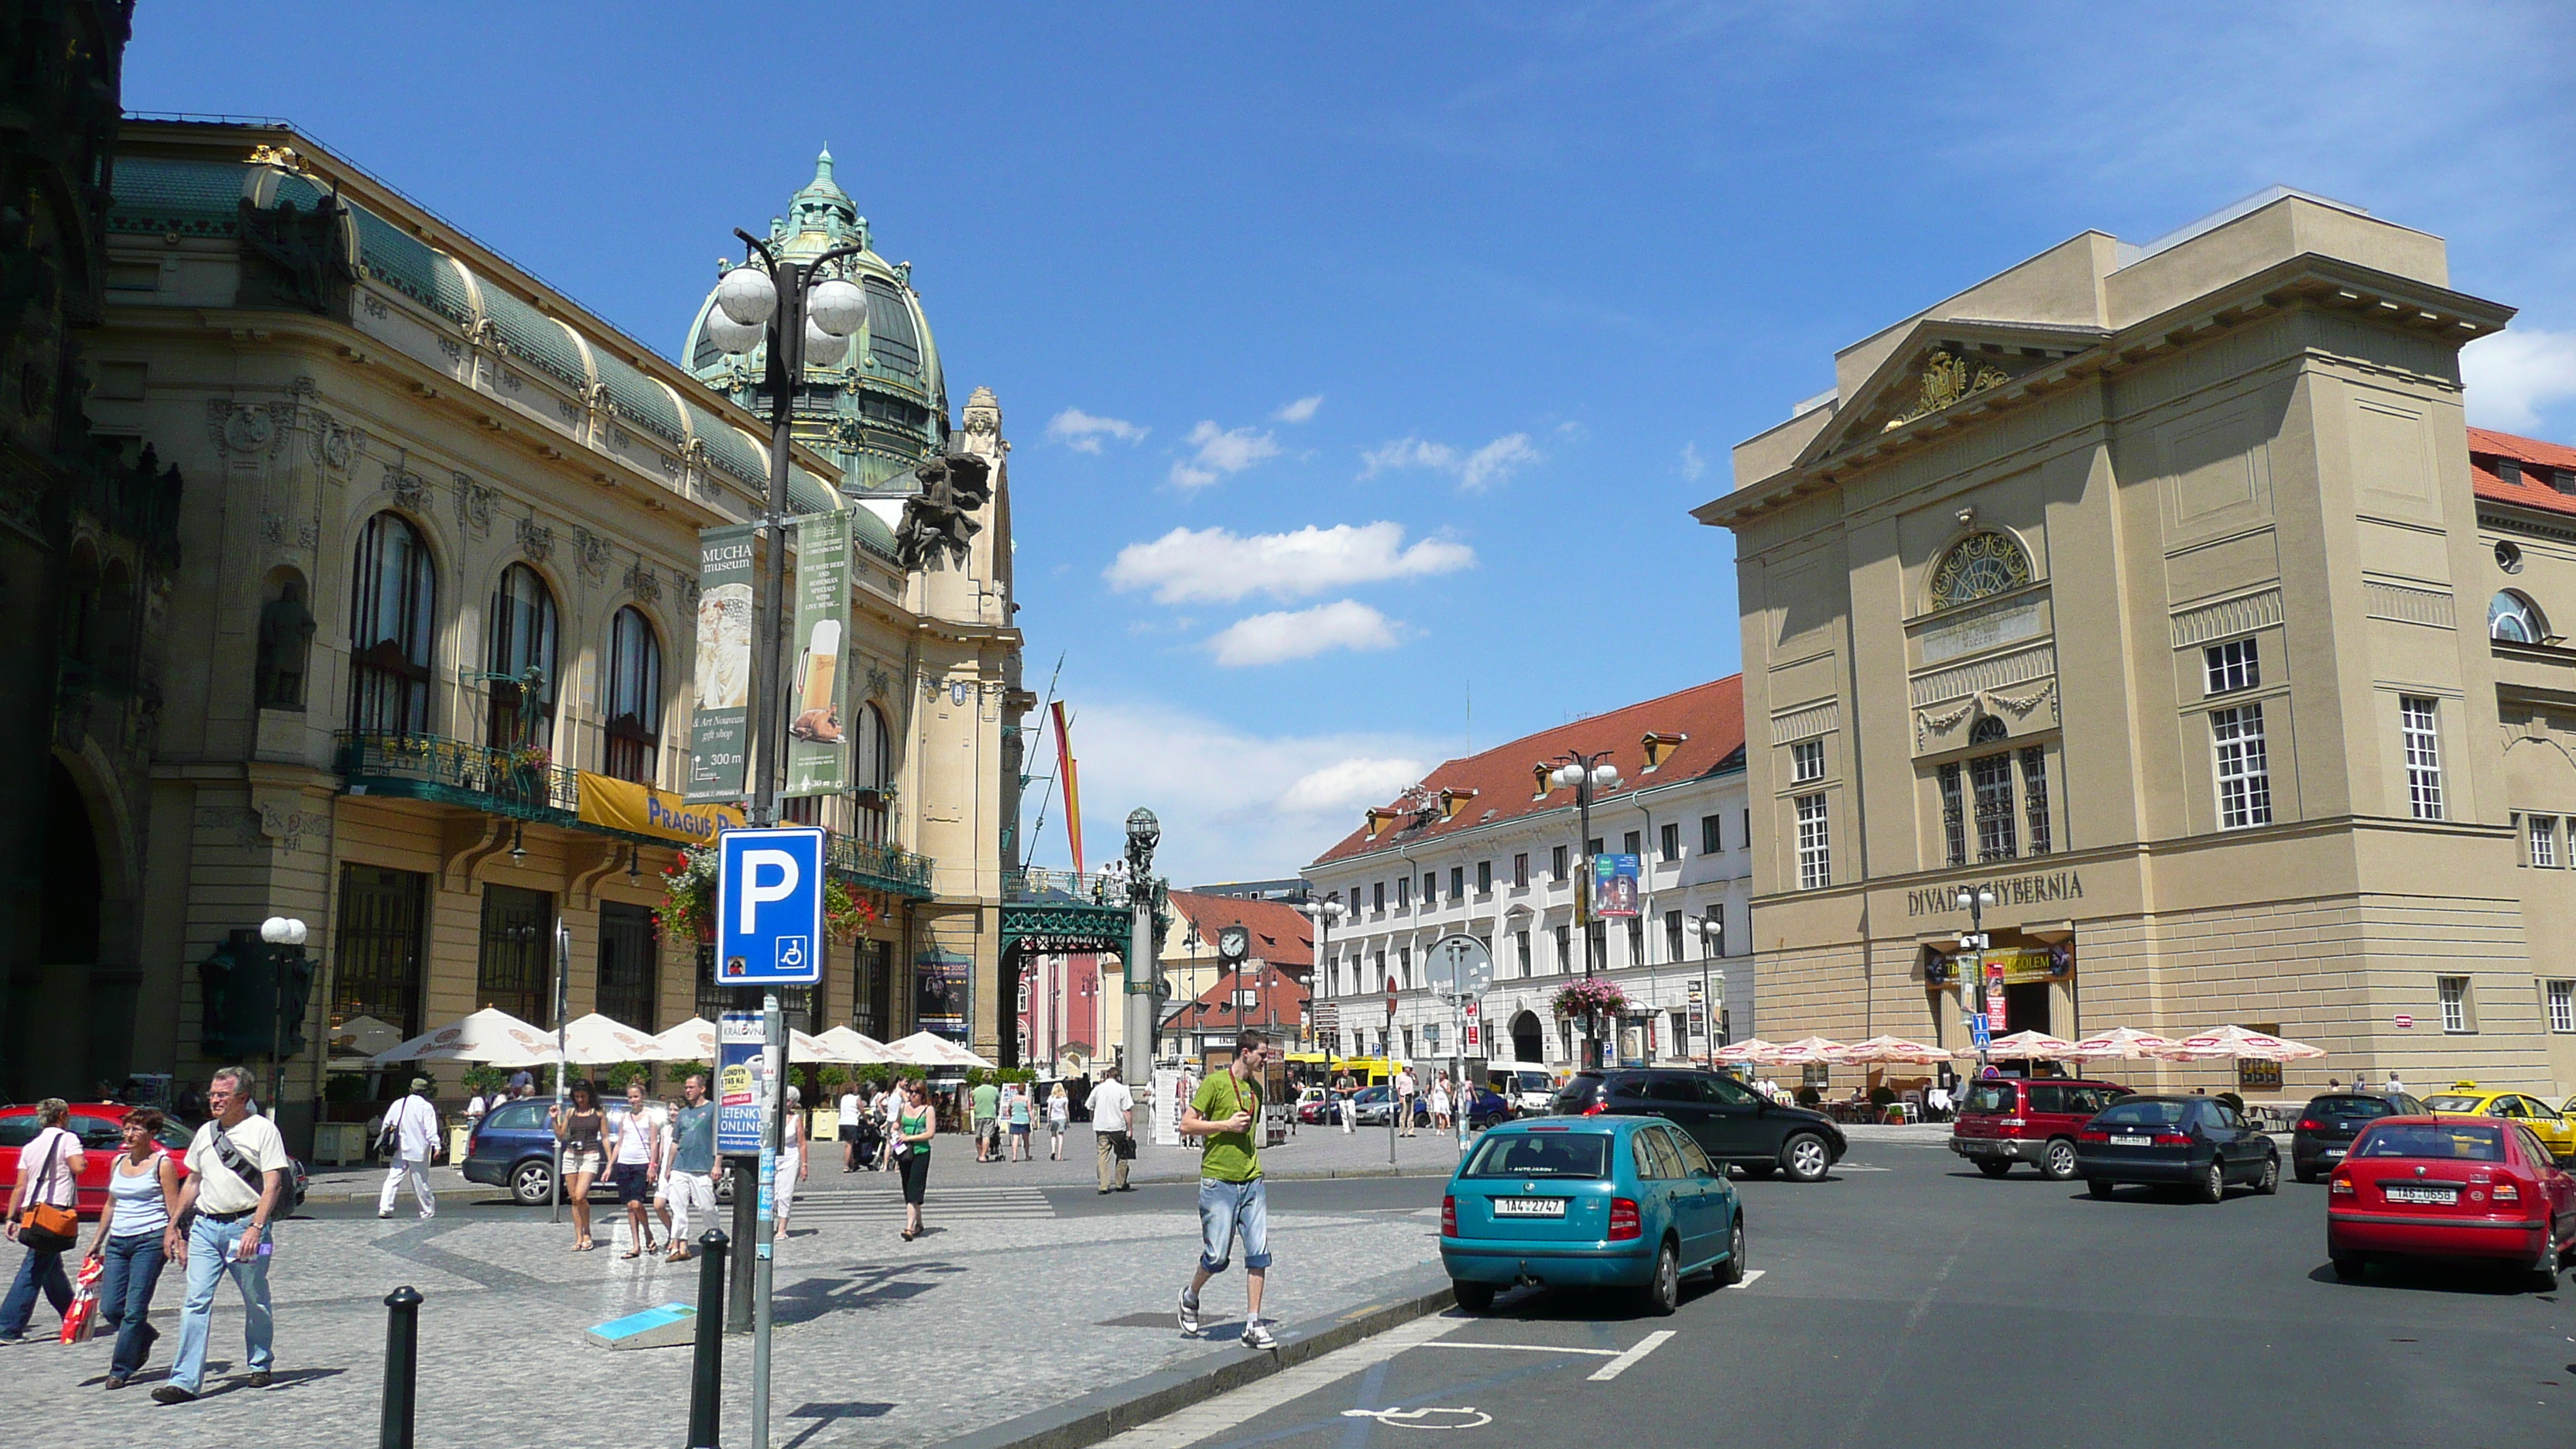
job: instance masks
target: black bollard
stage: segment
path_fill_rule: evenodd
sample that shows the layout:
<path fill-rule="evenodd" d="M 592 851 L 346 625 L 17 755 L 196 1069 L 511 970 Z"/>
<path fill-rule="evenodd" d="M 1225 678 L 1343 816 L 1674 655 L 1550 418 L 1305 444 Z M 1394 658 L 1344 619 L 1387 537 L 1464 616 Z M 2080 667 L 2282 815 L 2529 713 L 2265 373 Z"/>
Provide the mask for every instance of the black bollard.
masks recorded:
<path fill-rule="evenodd" d="M 424 1297 L 407 1284 L 387 1295 L 383 1301 L 389 1310 L 381 1408 L 380 1449 L 413 1449 L 418 1335 L 418 1309 Z"/>
<path fill-rule="evenodd" d="M 718 1449 L 722 1377 L 722 1341 L 726 1300 L 726 1262 L 730 1240 L 721 1230 L 710 1230 L 699 1239 L 701 1258 L 701 1282 L 694 1332 L 694 1354 L 688 1436 L 688 1449 Z"/>

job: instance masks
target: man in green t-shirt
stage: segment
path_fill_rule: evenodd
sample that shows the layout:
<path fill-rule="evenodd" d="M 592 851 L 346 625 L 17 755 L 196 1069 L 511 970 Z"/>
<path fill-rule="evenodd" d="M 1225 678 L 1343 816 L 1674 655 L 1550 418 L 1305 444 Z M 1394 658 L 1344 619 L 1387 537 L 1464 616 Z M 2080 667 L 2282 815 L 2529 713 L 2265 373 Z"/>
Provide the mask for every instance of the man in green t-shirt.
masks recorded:
<path fill-rule="evenodd" d="M 971 1123 L 980 1163 L 997 1160 L 993 1148 L 997 1145 L 995 1128 L 999 1113 L 1000 1091 L 995 1084 L 988 1080 L 970 1089 Z"/>
<path fill-rule="evenodd" d="M 1259 1072 L 1271 1049 L 1263 1033 L 1248 1029 L 1239 1035 L 1235 1055 L 1227 1070 L 1203 1081 L 1181 1115 L 1180 1132 L 1203 1137 L 1202 1175 L 1197 1206 L 1202 1226 L 1202 1254 L 1191 1284 L 1179 1294 L 1178 1324 L 1185 1337 L 1199 1333 L 1200 1291 L 1211 1277 L 1227 1268 L 1237 1234 L 1243 1243 L 1249 1307 L 1241 1342 L 1252 1349 L 1273 1349 L 1277 1343 L 1260 1314 L 1265 1278 L 1271 1259 L 1266 1242 L 1266 1192 L 1259 1163 L 1256 1133 L 1260 1130 L 1262 1099 Z"/>

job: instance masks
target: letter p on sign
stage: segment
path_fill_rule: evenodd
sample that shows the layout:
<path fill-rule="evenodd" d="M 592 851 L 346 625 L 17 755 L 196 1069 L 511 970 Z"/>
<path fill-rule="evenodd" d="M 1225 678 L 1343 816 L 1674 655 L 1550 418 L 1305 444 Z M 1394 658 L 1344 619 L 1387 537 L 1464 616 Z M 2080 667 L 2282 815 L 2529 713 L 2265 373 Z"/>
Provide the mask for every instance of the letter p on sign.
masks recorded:
<path fill-rule="evenodd" d="M 739 854 L 743 881 L 737 893 L 740 904 L 738 931 L 748 935 L 754 931 L 759 908 L 764 903 L 787 900 L 793 897 L 799 884 L 800 874 L 796 857 L 783 849 L 745 849 Z"/>
<path fill-rule="evenodd" d="M 820 980 L 825 870 L 823 832 L 809 827 L 727 829 L 718 839 L 717 961 L 740 967 L 719 977 L 722 985 L 812 985 Z"/>

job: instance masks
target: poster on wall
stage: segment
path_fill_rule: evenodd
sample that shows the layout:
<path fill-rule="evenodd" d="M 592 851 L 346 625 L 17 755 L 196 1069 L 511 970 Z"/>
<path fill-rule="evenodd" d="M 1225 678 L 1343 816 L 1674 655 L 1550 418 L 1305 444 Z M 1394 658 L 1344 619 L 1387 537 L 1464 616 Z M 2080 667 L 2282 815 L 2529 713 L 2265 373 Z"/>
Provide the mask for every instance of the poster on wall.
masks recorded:
<path fill-rule="evenodd" d="M 691 726 L 691 749 L 686 798 L 692 802 L 739 800 L 744 794 L 754 608 L 754 527 L 739 525 L 700 531 L 699 542 L 701 563 L 693 667 L 696 691 Z"/>
<path fill-rule="evenodd" d="M 916 955 L 915 990 L 915 1027 L 961 1043 L 968 1038 L 968 981 L 972 963 L 970 956 L 934 948 Z"/>
<path fill-rule="evenodd" d="M 764 1018 L 760 1012 L 724 1012 L 718 1021 L 717 1104 L 717 1147 L 725 1155 L 756 1155 L 761 1151 L 767 1065 Z"/>
<path fill-rule="evenodd" d="M 796 521 L 797 555 L 794 594 L 793 672 L 790 691 L 785 797 L 837 794 L 850 788 L 850 754 L 844 733 L 844 626 L 848 616 L 851 525 L 847 512 L 807 516 Z"/>

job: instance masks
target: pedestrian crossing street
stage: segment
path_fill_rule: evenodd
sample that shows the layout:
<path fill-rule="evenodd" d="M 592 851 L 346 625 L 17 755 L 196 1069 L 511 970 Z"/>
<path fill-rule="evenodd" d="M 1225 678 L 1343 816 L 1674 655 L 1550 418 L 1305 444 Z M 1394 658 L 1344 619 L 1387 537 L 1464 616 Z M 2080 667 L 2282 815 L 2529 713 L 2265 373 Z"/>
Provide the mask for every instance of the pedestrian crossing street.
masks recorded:
<path fill-rule="evenodd" d="M 946 1188 L 933 1179 L 928 1188 L 925 1215 L 944 1223 L 1055 1218 L 1055 1209 L 1041 1188 L 1030 1186 L 970 1183 Z M 803 1226 L 831 1223 L 878 1222 L 900 1225 L 904 1212 L 898 1183 L 890 1181 L 798 1193 L 791 1206 L 790 1225 Z"/>

